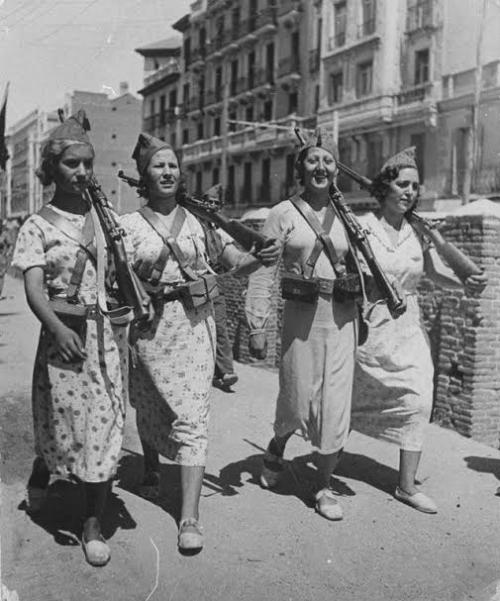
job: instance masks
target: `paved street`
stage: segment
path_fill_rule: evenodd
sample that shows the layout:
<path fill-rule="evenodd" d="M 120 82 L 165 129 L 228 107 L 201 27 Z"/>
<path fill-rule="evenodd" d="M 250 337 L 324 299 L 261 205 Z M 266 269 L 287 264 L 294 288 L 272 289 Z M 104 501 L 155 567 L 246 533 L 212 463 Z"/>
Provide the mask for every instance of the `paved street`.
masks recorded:
<path fill-rule="evenodd" d="M 118 476 L 109 508 L 106 535 L 110 537 L 113 558 L 108 566 L 98 570 L 87 565 L 75 536 L 75 518 L 68 506 L 78 507 L 74 484 L 60 480 L 51 485 L 49 508 L 34 522 L 23 510 L 24 487 L 32 458 L 30 383 L 38 326 L 25 304 L 21 281 L 7 278 L 4 292 L 9 298 L 0 302 L 0 405 L 3 494 L 2 544 L 2 579 L 9 589 L 17 591 L 20 601 L 181 601 L 428 601 L 498 601 L 495 582 L 500 581 L 499 497 L 494 494 L 500 483 L 500 452 L 432 425 L 419 476 L 426 491 L 439 503 L 439 515 L 424 515 L 394 500 L 391 495 L 396 480 L 397 448 L 353 431 L 339 470 L 336 486 L 346 515 L 342 523 L 329 523 L 314 513 L 309 498 L 313 475 L 308 446 L 298 437 L 292 438 L 287 457 L 293 459 L 277 493 L 261 490 L 256 480 L 263 448 L 270 435 L 277 384 L 277 374 L 250 366 L 237 365 L 240 381 L 231 395 L 214 389 L 211 422 L 211 447 L 200 507 L 207 543 L 201 555 L 186 557 L 177 553 L 175 517 L 179 499 L 178 470 L 175 465 L 164 464 L 162 500 L 156 505 L 133 494 L 142 470 L 133 410 L 129 410 L 127 432 Z"/>

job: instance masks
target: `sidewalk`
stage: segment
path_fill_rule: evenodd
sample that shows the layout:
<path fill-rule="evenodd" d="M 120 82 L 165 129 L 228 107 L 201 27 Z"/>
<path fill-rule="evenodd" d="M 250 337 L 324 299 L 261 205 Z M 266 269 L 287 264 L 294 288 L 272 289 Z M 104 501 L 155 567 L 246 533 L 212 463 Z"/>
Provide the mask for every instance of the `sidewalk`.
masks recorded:
<path fill-rule="evenodd" d="M 335 524 L 319 517 L 308 502 L 313 476 L 308 445 L 297 436 L 292 437 L 286 458 L 293 459 L 278 492 L 265 491 L 256 484 L 262 449 L 270 438 L 278 375 L 249 366 L 236 365 L 240 378 L 233 395 L 213 389 L 209 463 L 202 493 L 201 518 L 206 534 L 206 547 L 198 556 L 184 557 L 177 552 L 175 515 L 179 500 L 178 471 L 175 465 L 164 464 L 162 500 L 157 504 L 148 503 L 132 492 L 141 475 L 141 457 L 131 408 L 118 478 L 108 512 L 108 531 L 112 553 L 111 563 L 101 570 L 87 566 L 73 531 L 77 530 L 67 507 L 68 498 L 78 504 L 71 484 L 60 480 L 51 487 L 51 507 L 35 524 L 20 507 L 32 457 L 31 413 L 29 391 L 38 327 L 26 306 L 21 282 L 8 278 L 4 293 L 14 297 L 0 302 L 0 409 L 3 491 L 2 550 L 2 581 L 24 601 L 235 601 L 500 601 L 495 585 L 500 579 L 500 530 L 498 524 L 500 498 L 493 495 L 500 484 L 500 452 L 431 425 L 419 475 L 424 488 L 440 505 L 436 516 L 422 514 L 394 500 L 391 494 L 396 480 L 398 451 L 390 444 L 352 432 L 337 477 L 345 519 Z M 149 596 L 158 578 L 158 588 Z"/>

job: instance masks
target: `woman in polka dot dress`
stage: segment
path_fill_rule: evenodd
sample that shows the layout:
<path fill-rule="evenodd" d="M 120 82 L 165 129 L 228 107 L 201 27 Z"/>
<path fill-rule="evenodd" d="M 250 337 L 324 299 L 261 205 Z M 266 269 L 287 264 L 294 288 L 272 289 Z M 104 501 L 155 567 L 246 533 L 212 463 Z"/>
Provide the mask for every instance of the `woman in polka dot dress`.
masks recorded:
<path fill-rule="evenodd" d="M 122 216 L 121 221 L 134 252 L 132 261 L 139 276 L 148 286 L 154 270 L 164 296 L 156 296 L 155 315 L 151 327 L 136 343 L 137 360 L 130 377 L 130 399 L 137 412 L 137 421 L 145 458 L 145 484 L 159 485 L 159 453 L 181 465 L 182 504 L 179 527 L 179 549 L 200 549 L 204 543 L 198 520 L 198 507 L 207 453 L 209 398 L 215 363 L 215 328 L 212 303 L 208 299 L 194 309 L 186 306 L 175 293 L 185 282 L 188 269 L 197 277 L 209 273 L 205 233 L 197 219 L 177 204 L 176 196 L 181 176 L 179 162 L 173 149 L 165 142 L 147 134 L 140 134 L 134 154 L 141 180 L 141 193 L 147 200 L 147 213 L 142 210 Z M 220 232 L 222 240 L 220 260 L 227 267 L 232 267 L 237 275 L 247 273 L 263 264 L 275 264 L 280 256 L 280 245 L 275 243 L 252 256 L 237 250 L 229 237 Z M 163 232 L 177 243 L 180 253 L 165 244 Z M 183 268 L 178 258 L 181 254 L 185 263 Z M 166 253 L 165 261 L 161 262 L 162 253 Z"/>
<path fill-rule="evenodd" d="M 87 561 L 93 565 L 104 565 L 109 560 L 110 551 L 101 534 L 101 518 L 112 478 L 115 473 L 123 436 L 128 375 L 127 327 L 111 325 L 108 317 L 96 310 L 97 281 L 95 263 L 82 247 L 81 243 L 91 242 L 98 224 L 92 222 L 88 205 L 81 194 L 93 172 L 94 151 L 87 135 L 85 114 L 81 111 L 53 131 L 42 152 L 42 163 L 38 174 L 44 186 L 55 182 L 55 192 L 51 202 L 38 213 L 30 216 L 19 232 L 12 264 L 23 271 L 28 303 L 42 325 L 35 362 L 32 394 L 36 457 L 28 484 L 28 507 L 31 512 L 39 511 L 45 497 L 51 474 L 72 477 L 82 484 L 82 491 L 86 499 L 82 541 Z M 85 317 L 69 320 L 53 310 L 57 303 L 67 303 L 71 285 L 73 289 L 74 311 L 85 310 Z M 108 293 L 112 271 L 108 263 L 106 271 Z M 80 277 L 73 277 L 79 262 Z"/>

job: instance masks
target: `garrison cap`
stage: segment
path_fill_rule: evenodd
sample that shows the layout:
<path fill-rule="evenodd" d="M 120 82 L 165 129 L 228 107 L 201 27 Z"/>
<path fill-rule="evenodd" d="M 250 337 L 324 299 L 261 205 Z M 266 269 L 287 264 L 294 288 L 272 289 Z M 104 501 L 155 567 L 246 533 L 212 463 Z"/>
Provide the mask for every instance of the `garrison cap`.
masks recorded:
<path fill-rule="evenodd" d="M 84 110 L 80 109 L 78 112 L 71 116 L 49 133 L 49 140 L 66 140 L 71 142 L 92 145 L 86 132 L 90 131 L 90 124 L 88 119 Z"/>
<path fill-rule="evenodd" d="M 137 169 L 140 175 L 142 176 L 153 155 L 160 150 L 167 149 L 173 150 L 172 146 L 165 141 L 144 132 L 139 134 L 137 142 L 132 155 L 132 159 L 136 160 Z"/>
<path fill-rule="evenodd" d="M 331 153 L 334 158 L 338 160 L 338 151 L 334 136 L 329 130 L 318 128 L 314 134 L 307 134 L 296 127 L 295 133 L 299 141 L 300 148 L 298 149 L 301 151 L 314 147 L 320 147 Z"/>
<path fill-rule="evenodd" d="M 388 159 L 383 165 L 381 169 L 381 173 L 388 169 L 394 168 L 398 169 L 411 168 L 418 169 L 416 161 L 416 147 L 412 146 L 404 149 Z"/>

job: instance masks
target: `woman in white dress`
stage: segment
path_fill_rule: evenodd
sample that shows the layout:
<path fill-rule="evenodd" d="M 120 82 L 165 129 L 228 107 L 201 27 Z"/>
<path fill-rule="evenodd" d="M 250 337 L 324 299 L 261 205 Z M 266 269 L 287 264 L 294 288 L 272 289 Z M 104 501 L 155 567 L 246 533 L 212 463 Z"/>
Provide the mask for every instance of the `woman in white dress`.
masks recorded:
<path fill-rule="evenodd" d="M 421 318 L 417 294 L 418 283 L 424 274 L 441 286 L 455 288 L 463 285 L 453 273 L 440 259 L 436 252 L 421 233 L 415 229 L 406 218 L 406 214 L 416 205 L 419 191 L 419 177 L 413 148 L 409 148 L 389 159 L 374 180 L 374 195 L 380 203 L 380 211 L 359 217 L 368 235 L 369 241 L 380 265 L 389 278 L 399 282 L 406 299 L 407 311 L 397 319 L 392 319 L 385 303 L 377 302 L 372 306 L 369 317 L 369 336 L 365 344 L 358 348 L 354 382 L 353 407 L 353 427 L 379 433 L 384 438 L 400 444 L 399 482 L 394 494 L 397 499 L 425 513 L 437 513 L 436 503 L 416 487 L 415 480 L 421 456 L 425 429 L 431 415 L 433 396 L 433 366 L 429 342 Z M 485 284 L 485 275 L 469 276 L 465 285 L 471 289 L 480 289 Z"/>

